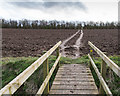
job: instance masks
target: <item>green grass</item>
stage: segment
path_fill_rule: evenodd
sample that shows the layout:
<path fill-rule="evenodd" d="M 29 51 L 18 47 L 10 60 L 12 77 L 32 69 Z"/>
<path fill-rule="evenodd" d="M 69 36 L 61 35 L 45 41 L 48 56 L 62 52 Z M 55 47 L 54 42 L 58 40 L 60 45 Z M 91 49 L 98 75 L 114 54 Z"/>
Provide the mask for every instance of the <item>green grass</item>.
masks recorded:
<path fill-rule="evenodd" d="M 82 56 L 81 58 L 74 59 L 63 57 L 61 57 L 60 62 L 62 64 L 80 64 L 84 63 L 84 64 L 88 63 L 89 59 L 87 55 L 86 56 Z"/>
<path fill-rule="evenodd" d="M 114 79 L 113 81 L 109 82 L 110 81 L 109 74 L 109 69 L 110 69 L 107 65 L 107 74 L 106 78 L 107 82 L 107 85 L 110 84 L 109 87 L 112 93 L 117 96 L 120 96 L 120 77 L 118 77 L 112 70 L 112 74 L 114 75 L 112 75 Z M 114 62 L 120 67 L 120 56 L 109 56 L 110 59 Z M 95 56 L 94 61 L 96 65 L 99 70 L 100 71 L 102 60 L 100 57 L 96 57 Z M 98 78 L 97 75 L 93 69 L 92 72 L 92 73 L 95 80 L 95 82 L 98 88 L 99 88 L 99 85 L 100 83 Z"/>
<path fill-rule="evenodd" d="M 14 78 L 18 75 L 29 66 L 36 60 L 37 60 L 37 57 L 31 58 L 33 57 L 20 57 L 16 58 L 11 57 L 7 58 L 3 58 L 2 61 L 3 59 L 2 63 L 3 67 L 2 76 L 2 85 L 4 86 L 5 85 Z"/>
<path fill-rule="evenodd" d="M 2 62 L 1 60 L 0 63 L 2 63 L 3 68 L 2 73 L 2 85 L 4 86 L 10 82 L 12 80 L 18 75 L 22 72 L 35 61 L 39 58 L 37 57 L 16 57 L 18 58 L 12 57 L 5 57 L 7 58 L 2 58 Z M 30 84 L 32 83 L 33 85 L 31 86 L 37 86 L 36 90 L 37 89 L 39 89 L 43 81 L 42 77 L 43 75 L 42 66 L 40 66 L 24 84 L 21 88 L 22 90 L 23 91 L 19 90 L 15 93 L 17 94 L 18 93 L 24 93 L 28 94 L 30 93 L 26 92 L 26 89 L 30 89 Z M 74 59 L 63 57 L 61 57 L 60 62 L 62 64 L 89 64 L 89 60 L 88 56 L 83 56 L 80 58 Z M 112 82 L 112 86 L 113 86 L 111 89 L 112 93 L 116 94 L 117 93 L 118 95 L 119 91 L 118 93 L 120 86 L 119 81 L 120 83 L 120 79 L 115 73 L 114 75 L 114 82 Z M 49 69 L 51 69 L 56 59 L 56 56 L 53 56 L 53 55 L 49 57 Z M 100 72 L 100 65 L 102 61 L 103 60 L 99 57 L 95 57 L 94 60 L 95 63 L 99 70 Z M 110 59 L 114 61 L 114 62 L 120 66 L 119 60 L 120 62 L 120 57 L 118 56 L 110 56 Z M 96 84 L 99 88 L 99 81 L 96 74 L 95 73 L 93 69 L 92 72 L 92 73 L 95 79 Z M 57 71 L 56 69 L 50 80 L 50 86 L 51 86 Z M 108 80 L 110 79 L 108 78 L 107 78 Z M 22 92 L 19 92 L 20 91 Z"/>

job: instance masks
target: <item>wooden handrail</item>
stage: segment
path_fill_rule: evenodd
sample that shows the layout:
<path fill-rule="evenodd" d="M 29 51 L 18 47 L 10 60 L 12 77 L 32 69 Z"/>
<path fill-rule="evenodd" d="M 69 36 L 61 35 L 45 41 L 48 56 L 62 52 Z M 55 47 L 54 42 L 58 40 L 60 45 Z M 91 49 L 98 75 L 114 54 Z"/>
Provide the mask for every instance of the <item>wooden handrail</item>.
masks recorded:
<path fill-rule="evenodd" d="M 112 94 L 105 81 L 101 75 L 97 67 L 89 54 L 88 55 L 88 56 L 95 71 L 100 81 L 100 82 L 102 85 L 104 89 L 107 94 L 108 95 L 112 96 Z"/>
<path fill-rule="evenodd" d="M 113 71 L 114 72 L 120 77 L 120 67 L 111 60 L 101 51 L 94 45 L 89 41 L 88 40 L 88 44 L 92 47 L 90 48 L 93 48 L 102 59 L 101 70 L 101 74 L 99 71 L 94 62 L 89 54 L 88 55 L 88 56 L 90 60 L 90 66 L 91 68 L 91 64 L 97 74 L 100 81 L 100 85 L 99 92 L 100 94 L 104 94 L 104 90 L 107 94 L 108 95 L 110 95 L 111 96 L 112 94 L 105 81 L 106 77 L 106 65 L 108 65 Z"/>
<path fill-rule="evenodd" d="M 88 43 L 97 53 L 106 63 L 120 78 L 120 67 L 111 60 L 101 51 L 89 41 L 88 42 Z"/>
<path fill-rule="evenodd" d="M 40 64 L 41 66 L 43 62 L 57 49 L 61 43 L 61 41 L 60 41 L 48 51 L 37 60 L 31 65 L 20 74 L 8 84 L 0 90 L 0 96 L 4 94 L 12 94 L 26 81 L 35 71 L 39 66 L 40 68 Z"/>
<path fill-rule="evenodd" d="M 41 95 L 42 94 L 48 83 L 57 65 L 61 56 L 61 53 L 55 62 L 53 66 L 48 74 L 46 78 L 42 84 L 39 90 L 38 89 L 37 96 L 38 94 Z"/>

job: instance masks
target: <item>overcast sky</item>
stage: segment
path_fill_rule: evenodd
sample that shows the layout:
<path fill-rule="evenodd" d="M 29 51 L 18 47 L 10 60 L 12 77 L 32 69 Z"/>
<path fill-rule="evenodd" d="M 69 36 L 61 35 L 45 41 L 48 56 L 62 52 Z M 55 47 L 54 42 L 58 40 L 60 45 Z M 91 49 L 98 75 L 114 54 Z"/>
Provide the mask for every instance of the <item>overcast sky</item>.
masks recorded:
<path fill-rule="evenodd" d="M 59 0 L 53 0 L 50 2 L 51 0 L 0 0 L 0 18 L 9 19 L 13 19 L 18 20 L 22 19 L 37 20 L 57 20 L 62 21 L 60 20 L 71 21 L 101 21 L 106 22 L 106 21 L 110 22 L 114 21 L 118 21 L 118 1 L 120 0 L 64 0 L 60 0 L 57 2 L 55 2 Z"/>

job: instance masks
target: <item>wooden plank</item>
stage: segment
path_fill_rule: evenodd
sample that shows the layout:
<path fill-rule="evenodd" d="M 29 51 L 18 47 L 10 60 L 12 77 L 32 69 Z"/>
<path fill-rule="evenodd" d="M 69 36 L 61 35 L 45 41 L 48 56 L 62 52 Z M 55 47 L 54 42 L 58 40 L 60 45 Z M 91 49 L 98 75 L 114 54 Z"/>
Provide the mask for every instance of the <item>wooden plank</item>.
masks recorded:
<path fill-rule="evenodd" d="M 60 73 L 69 74 L 77 74 L 75 73 L 82 74 L 90 74 L 90 72 L 86 71 L 88 72 L 82 71 L 74 71 L 76 72 L 72 71 L 74 72 L 64 71 L 59 71 L 59 75 Z"/>
<path fill-rule="evenodd" d="M 60 49 L 58 45 L 58 48 L 56 50 L 56 57 L 57 59 L 60 53 L 59 50 Z M 57 68 L 59 68 L 60 64 L 60 62 L 58 62 L 58 64 Z"/>
<path fill-rule="evenodd" d="M 61 43 L 61 41 L 59 42 L 48 51 L 37 60 L 32 64 L 25 70 L 19 75 L 8 84 L 3 88 L 0 90 L 0 96 L 3 94 L 12 94 L 26 81 L 35 71 L 48 57 L 52 54 L 55 49 L 56 51 L 56 49 Z"/>
<path fill-rule="evenodd" d="M 90 79 L 86 78 L 55 78 L 55 81 L 62 81 L 60 82 L 64 81 L 62 82 L 67 81 L 83 81 L 81 82 L 87 81 L 94 82 L 94 79 L 92 78 L 93 79 L 89 78 Z"/>
<path fill-rule="evenodd" d="M 68 95 L 69 94 L 78 94 L 78 95 L 82 94 L 80 95 L 85 94 L 98 94 L 98 90 L 74 90 L 70 89 L 72 90 L 51 90 L 50 92 L 50 96 L 52 94 L 56 95 L 54 94 L 58 95 L 59 93 L 60 95 L 64 94 Z"/>
<path fill-rule="evenodd" d="M 63 65 L 60 67 L 69 67 L 78 68 L 76 67 L 83 68 L 87 68 L 85 66 L 81 66 L 81 64 L 73 65 L 70 64 L 69 66 L 68 64 L 64 66 Z"/>
<path fill-rule="evenodd" d="M 67 66 L 80 66 L 78 67 L 82 66 L 86 66 L 86 64 L 62 64 L 60 65 Z"/>
<path fill-rule="evenodd" d="M 60 67 L 59 70 L 91 70 L 88 68 L 77 68 L 79 67 L 75 68 L 71 68 L 67 67 L 64 68 Z"/>
<path fill-rule="evenodd" d="M 67 73 L 63 72 L 56 73 L 59 75 L 82 75 L 91 76 L 93 74 L 89 73 L 69 73 L 65 72 Z"/>
<path fill-rule="evenodd" d="M 56 78 L 91 78 L 92 80 L 93 76 L 88 76 L 84 75 L 78 76 L 80 75 L 65 75 L 67 76 L 60 75 L 56 75 Z"/>
<path fill-rule="evenodd" d="M 86 65 L 84 64 L 61 64 L 61 67 L 82 67 L 86 68 Z"/>
<path fill-rule="evenodd" d="M 86 66 L 81 66 L 81 64 L 78 64 L 74 65 L 76 64 L 72 65 L 71 64 L 69 65 L 65 65 L 61 66 L 61 68 L 65 67 L 69 68 L 69 67 L 73 68 L 71 67 L 75 68 L 79 68 L 77 67 L 82 68 L 86 68 Z"/>
<path fill-rule="evenodd" d="M 68 71 L 82 71 L 87 70 L 85 71 L 90 71 L 90 68 L 60 68 L 59 70 L 63 71 L 61 70 L 65 71 L 63 70 Z"/>
<path fill-rule="evenodd" d="M 77 86 L 75 85 L 80 86 L 95 86 L 93 87 L 97 88 L 94 82 L 90 82 L 78 83 L 80 82 L 75 83 L 71 84 L 73 83 L 69 84 L 59 84 L 56 82 L 52 84 L 52 86 L 55 85 L 60 85 L 73 86 Z M 52 89 L 52 88 L 51 87 L 51 89 Z"/>
<path fill-rule="evenodd" d="M 84 90 L 87 89 L 85 90 L 94 89 L 98 89 L 94 86 L 89 85 L 91 86 L 82 86 L 74 84 L 75 85 L 61 85 L 55 84 L 51 86 L 53 87 L 50 89 L 55 90 L 72 90 L 70 89 L 77 90 Z"/>
<path fill-rule="evenodd" d="M 73 67 L 73 68 L 69 66 L 67 67 L 68 66 L 64 67 L 61 67 L 61 69 L 74 69 L 81 70 L 85 70 L 89 68 L 83 67 L 78 67 L 80 68 L 76 67 Z"/>
<path fill-rule="evenodd" d="M 101 74 L 105 81 L 106 77 L 106 69 L 107 71 L 106 67 L 106 63 L 102 60 L 101 69 Z"/>
<path fill-rule="evenodd" d="M 68 73 L 90 73 L 92 71 L 88 70 L 74 70 L 76 71 L 72 70 L 58 70 L 59 73 L 65 73 L 63 72 Z"/>
<path fill-rule="evenodd" d="M 72 70 L 70 69 L 79 70 L 87 70 L 89 68 L 81 67 L 82 68 L 78 67 L 80 68 L 77 67 L 73 68 L 75 67 L 71 68 L 70 66 L 68 67 L 61 67 L 61 69 L 64 69 L 69 70 L 67 69 Z"/>
<path fill-rule="evenodd" d="M 47 76 L 49 72 L 49 69 L 48 58 L 44 61 L 43 66 L 43 79 L 44 81 Z M 44 94 L 48 94 L 49 92 L 49 81 L 44 91 Z"/>
<path fill-rule="evenodd" d="M 104 80 L 106 80 L 106 69 L 107 71 L 106 66 L 106 62 L 105 64 L 104 60 L 102 60 L 101 69 L 101 74 Z M 100 94 L 104 94 L 104 92 L 105 94 L 104 89 L 100 83 L 99 92 Z"/>
<path fill-rule="evenodd" d="M 95 71 L 98 76 L 99 79 L 101 84 L 102 84 L 103 87 L 107 95 L 108 95 L 112 96 L 112 94 L 106 83 L 100 73 L 97 67 L 89 54 L 88 55 L 88 56 Z"/>
<path fill-rule="evenodd" d="M 69 64 L 68 64 L 61 66 L 65 68 L 63 68 L 58 70 L 57 74 L 56 75 L 55 79 L 53 83 L 49 94 L 51 95 L 52 94 L 62 94 L 60 95 L 65 94 L 87 94 L 85 93 L 90 94 L 98 94 L 98 90 L 95 84 L 93 77 L 89 68 L 87 70 L 83 69 L 84 70 L 76 69 L 76 71 L 73 67 L 74 65 L 78 67 L 75 68 L 80 68 L 81 66 L 81 64 L 74 64 L 69 66 Z M 83 64 L 84 68 L 88 68 L 87 67 L 87 66 L 85 67 Z M 68 66 L 70 67 L 67 67 Z M 74 93 L 71 93 L 72 92 Z"/>
<path fill-rule="evenodd" d="M 50 79 L 58 63 L 61 56 L 61 53 L 59 56 L 52 67 L 46 78 L 42 84 L 40 88 L 37 93 L 38 94 L 42 94 L 44 90 L 46 87 L 46 86 Z"/>
<path fill-rule="evenodd" d="M 86 66 L 82 66 L 81 64 L 75 64 L 77 65 L 73 64 L 75 65 L 68 64 L 70 65 L 66 64 L 68 65 L 63 65 L 60 67 L 69 67 L 78 68 L 76 67 L 82 68 L 86 68 Z"/>
<path fill-rule="evenodd" d="M 101 51 L 89 41 L 88 42 L 88 43 L 97 53 L 106 63 L 120 78 L 120 67 L 111 60 Z"/>
<path fill-rule="evenodd" d="M 59 52 L 59 47 L 57 47 L 56 52 L 57 56 L 56 57 L 58 58 L 60 53 Z"/>
<path fill-rule="evenodd" d="M 74 82 L 75 81 L 68 81 L 70 82 L 66 81 L 63 82 L 59 81 L 54 81 L 53 84 L 77 84 L 84 85 L 95 84 L 94 82 L 89 82 L 87 81 L 83 83 L 83 82 L 78 81 Z"/>

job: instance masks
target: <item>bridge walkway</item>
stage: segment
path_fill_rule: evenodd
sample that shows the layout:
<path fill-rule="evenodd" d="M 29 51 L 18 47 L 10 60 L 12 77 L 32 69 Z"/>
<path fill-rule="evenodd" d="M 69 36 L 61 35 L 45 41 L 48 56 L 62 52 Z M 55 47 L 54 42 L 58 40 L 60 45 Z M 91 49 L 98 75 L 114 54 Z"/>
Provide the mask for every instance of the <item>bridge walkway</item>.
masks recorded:
<path fill-rule="evenodd" d="M 50 91 L 49 94 L 98 94 L 98 90 L 95 84 L 94 79 L 93 77 L 90 69 L 87 65 L 83 64 L 62 64 L 58 70 L 57 74 L 56 75 L 55 80 L 54 80 Z"/>

